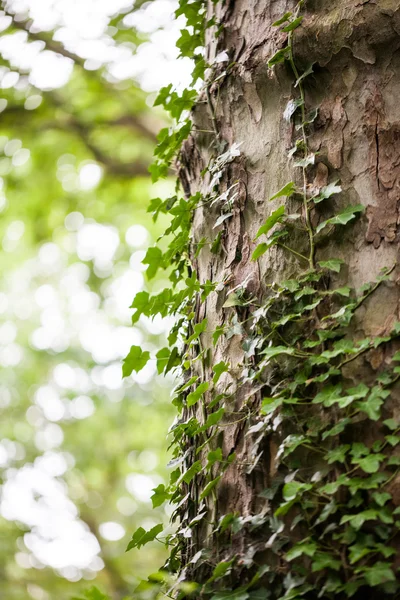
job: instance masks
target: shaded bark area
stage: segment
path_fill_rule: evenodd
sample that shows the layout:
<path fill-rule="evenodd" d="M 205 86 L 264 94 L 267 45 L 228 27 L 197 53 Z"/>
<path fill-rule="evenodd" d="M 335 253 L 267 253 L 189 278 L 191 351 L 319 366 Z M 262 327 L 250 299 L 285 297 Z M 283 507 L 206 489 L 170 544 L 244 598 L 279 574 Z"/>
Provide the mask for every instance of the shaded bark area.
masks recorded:
<path fill-rule="evenodd" d="M 180 163 L 180 176 L 188 195 L 199 191 L 206 195 L 211 178 L 201 176 L 215 151 L 216 143 L 240 144 L 240 154 L 224 171 L 220 185 L 222 193 L 235 184 L 236 197 L 231 217 L 215 228 L 215 223 L 220 214 L 218 206 L 199 206 L 194 215 L 192 260 L 200 282 L 224 282 L 225 293 L 213 294 L 197 307 L 196 320 L 208 319 L 207 331 L 202 336 L 202 346 L 211 350 L 210 366 L 196 372 L 204 382 L 212 379 L 212 365 L 222 361 L 230 362 L 231 370 L 223 375 L 218 383 L 220 389 L 235 392 L 220 433 L 224 456 L 236 453 L 237 459 L 227 471 L 217 489 L 217 500 L 207 500 L 211 521 L 228 513 L 237 513 L 243 517 L 261 515 L 269 510 L 268 500 L 259 495 L 279 478 L 276 456 L 282 437 L 278 419 L 273 432 L 258 445 L 257 434 L 248 435 L 249 422 L 236 417 L 258 406 L 268 385 L 268 374 L 259 390 L 246 383 L 246 359 L 243 347 L 248 331 L 235 332 L 231 325 L 246 321 L 251 308 L 222 306 L 232 289 L 241 285 L 247 297 L 264 298 L 270 283 L 295 276 L 308 265 L 281 248 L 274 247 L 256 262 L 250 260 L 257 230 L 280 202 L 267 202 L 269 198 L 296 175 L 287 156 L 296 136 L 293 125 L 281 118 L 288 101 L 297 95 L 290 70 L 282 66 L 272 71 L 267 66 L 268 59 L 285 43 L 286 36 L 271 24 L 295 5 L 288 1 L 231 0 L 216 8 L 210 4 L 210 17 L 216 10 L 217 22 L 223 23 L 223 31 L 216 40 L 212 31 L 208 31 L 207 50 L 209 61 L 224 49 L 235 64 L 228 74 L 218 79 L 225 65 L 214 69 L 208 95 L 202 95 L 192 115 L 198 131 L 185 142 Z M 357 287 L 376 278 L 381 269 L 397 263 L 400 216 L 400 2 L 392 0 L 376 1 L 308 0 L 303 23 L 295 37 L 294 53 L 301 72 L 314 62 L 314 74 L 305 81 L 307 107 L 320 109 L 310 139 L 310 147 L 316 154 L 316 165 L 311 168 L 309 186 L 317 189 L 339 179 L 344 192 L 312 215 L 314 226 L 348 204 L 364 204 L 366 211 L 356 224 L 336 235 L 317 238 L 316 259 L 325 260 L 333 256 L 346 262 L 341 274 L 333 277 L 332 283 Z M 400 319 L 398 272 L 395 268 L 391 281 L 384 284 L 358 311 L 354 334 L 356 338 L 387 334 L 394 322 Z M 365 354 L 350 364 L 346 372 L 349 382 L 372 381 L 387 358 L 384 350 L 379 349 Z M 203 525 L 186 546 L 186 564 L 202 547 L 209 547 L 221 561 L 232 554 L 232 548 L 219 550 L 213 526 Z M 244 563 L 250 552 L 264 556 L 266 537 L 240 532 L 233 540 L 234 551 Z M 214 255 L 206 245 L 198 258 L 194 257 L 196 245 L 201 239 L 213 240 L 221 231 L 221 250 Z M 388 416 L 400 417 L 399 393 L 394 390 L 386 408 Z M 211 337 L 216 327 L 225 325 L 234 332 L 230 336 L 221 336 L 214 347 Z M 400 476 L 390 483 L 394 503 L 400 504 Z M 294 234 L 289 244 L 302 254 L 304 239 Z M 195 503 L 187 506 L 194 518 L 197 491 L 194 485 L 189 491 Z M 219 138 L 199 131 L 210 130 L 217 127 Z M 376 435 L 376 431 L 364 431 L 365 441 Z M 194 578 L 202 577 L 200 569 Z"/>

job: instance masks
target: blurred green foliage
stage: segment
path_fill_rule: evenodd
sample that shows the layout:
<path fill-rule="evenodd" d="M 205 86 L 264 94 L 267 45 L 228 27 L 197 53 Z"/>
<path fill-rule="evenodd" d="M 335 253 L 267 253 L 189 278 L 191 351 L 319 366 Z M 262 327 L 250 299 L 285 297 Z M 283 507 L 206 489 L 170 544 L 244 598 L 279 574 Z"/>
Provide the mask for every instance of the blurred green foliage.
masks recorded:
<path fill-rule="evenodd" d="M 28 14 L 13 16 L 13 2 L 2 2 L 2 7 L 12 18 L 2 38 L 26 31 L 28 45 L 40 41 L 43 49 L 74 59 L 73 73 L 65 87 L 44 91 L 33 86 L 27 70 L 19 68 L 2 53 L 0 78 L 17 72 L 16 84 L 0 88 L 1 119 L 0 124 L 0 324 L 0 597 L 9 600 L 61 600 L 82 595 L 92 580 L 114 600 L 130 595 L 141 578 L 159 566 L 165 556 L 165 548 L 155 541 L 139 553 L 123 554 L 133 530 L 169 519 L 163 508 L 151 509 L 150 490 L 166 480 L 167 453 L 165 435 L 173 414 L 169 400 L 170 382 L 159 377 L 154 364 L 147 377 L 122 383 L 121 360 L 136 338 L 142 348 L 151 350 L 165 346 L 165 325 L 144 320 L 131 327 L 128 307 L 136 290 L 158 291 L 166 284 L 159 279 L 144 281 L 140 263 L 146 249 L 165 228 L 165 221 L 154 223 L 146 211 L 151 196 L 167 196 L 172 185 L 167 181 L 153 186 L 147 172 L 162 114 L 149 111 L 146 94 L 131 80 L 117 82 L 107 75 L 107 69 L 86 70 L 85 60 L 65 49 L 51 32 L 32 29 Z M 77 522 L 86 534 L 92 533 L 101 545 L 92 566 L 74 566 L 73 536 Z M 110 17 L 113 44 L 138 44 L 147 41 L 144 35 L 122 25 L 122 14 Z M 115 524 L 104 538 L 100 533 L 105 523 Z M 83 548 L 75 547 L 77 557 Z"/>

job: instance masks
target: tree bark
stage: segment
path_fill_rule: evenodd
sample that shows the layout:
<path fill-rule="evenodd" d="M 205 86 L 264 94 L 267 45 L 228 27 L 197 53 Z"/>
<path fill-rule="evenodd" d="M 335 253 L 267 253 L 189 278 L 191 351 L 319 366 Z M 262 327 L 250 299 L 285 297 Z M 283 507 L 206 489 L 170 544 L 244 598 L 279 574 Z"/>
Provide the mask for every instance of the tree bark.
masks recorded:
<path fill-rule="evenodd" d="M 216 487 L 216 494 L 198 500 L 204 482 L 200 475 L 187 487 L 186 522 L 194 518 L 203 502 L 209 513 L 185 543 L 184 560 L 187 578 L 202 584 L 210 577 L 211 565 L 237 557 L 230 571 L 230 584 L 234 589 L 248 582 L 254 572 L 248 565 L 266 565 L 276 573 L 274 581 L 264 574 L 257 585 L 268 589 L 268 598 L 346 598 L 348 593 L 327 591 L 321 596 L 326 570 L 311 575 L 307 556 L 303 561 L 304 577 L 320 587 L 290 597 L 287 581 L 294 574 L 292 562 L 284 559 L 284 551 L 270 552 L 274 532 L 268 524 L 253 528 L 255 516 L 261 521 L 273 508 L 268 491 L 281 484 L 287 472 L 280 462 L 278 451 L 287 433 L 277 410 L 271 428 L 260 436 L 258 408 L 273 384 L 277 366 L 269 364 L 257 384 L 248 378 L 253 364 L 260 358 L 249 352 L 245 342 L 252 338 L 251 324 L 256 310 L 270 297 L 272 284 L 297 277 L 308 269 L 307 261 L 277 244 L 256 261 L 251 260 L 256 233 L 267 217 L 282 203 L 282 197 L 269 203 L 268 199 L 292 179 L 301 186 L 301 178 L 287 154 L 300 134 L 282 116 L 289 101 L 299 96 L 289 65 L 267 66 L 269 58 L 286 44 L 287 34 L 272 24 L 286 12 L 295 9 L 295 3 L 288 0 L 231 0 L 224 3 L 209 3 L 209 11 L 223 27 L 218 38 L 214 29 L 207 30 L 207 57 L 210 62 L 225 49 L 233 66 L 226 70 L 227 63 L 216 63 L 206 91 L 201 94 L 193 112 L 195 131 L 185 143 L 180 158 L 180 179 L 188 196 L 200 191 L 205 198 L 210 188 L 211 173 L 203 174 L 213 157 L 240 143 L 240 154 L 222 168 L 218 191 L 235 195 L 229 217 L 216 227 L 222 203 L 199 205 L 194 214 L 192 260 L 199 282 L 223 282 L 218 291 L 196 306 L 196 322 L 207 318 L 207 329 L 201 336 L 201 347 L 209 350 L 209 361 L 191 368 L 203 383 L 213 381 L 212 366 L 224 360 L 231 367 L 205 395 L 206 408 L 218 392 L 229 390 L 225 415 L 207 448 L 199 453 L 189 438 L 187 465 L 200 457 L 205 464 L 208 450 L 221 445 L 225 460 L 235 452 L 236 457 Z M 343 192 L 311 212 L 312 227 L 349 205 L 364 204 L 366 211 L 350 225 L 316 238 L 315 262 L 336 258 L 345 261 L 340 274 L 333 273 L 325 290 L 340 286 L 358 287 L 377 279 L 382 268 L 396 265 L 399 239 L 400 141 L 400 1 L 308 0 L 302 12 L 304 20 L 292 39 L 295 62 L 300 73 L 313 63 L 313 74 L 304 81 L 307 110 L 318 108 L 318 115 L 309 130 L 309 147 L 316 155 L 315 163 L 307 169 L 307 189 L 310 194 L 339 179 Z M 357 310 L 349 330 L 353 340 L 388 335 L 400 315 L 398 269 L 394 269 L 388 281 L 384 281 Z M 373 383 L 396 348 L 395 342 L 363 353 L 342 369 L 346 386 Z M 382 437 L 382 419 L 400 416 L 398 388 L 394 384 L 380 420 L 363 422 L 351 427 L 350 440 L 371 445 Z M 234 513 L 248 522 L 228 539 L 222 536 L 216 525 L 223 515 Z M 286 539 L 294 543 L 307 537 L 307 530 L 291 527 L 296 509 L 283 519 Z M 285 243 L 300 255 L 307 255 L 307 237 L 293 228 Z M 304 478 L 311 482 L 321 465 L 303 450 Z M 400 505 L 400 476 L 395 474 L 383 490 L 391 493 L 394 507 Z M 347 547 L 339 544 L 341 581 L 349 582 Z M 235 287 L 251 302 L 236 306 L 223 306 Z M 196 246 L 202 238 L 213 241 L 221 233 L 220 251 L 214 254 L 207 243 L 195 257 Z M 354 592 L 354 598 L 376 598 L 376 588 L 364 584 Z M 310 337 L 324 315 L 316 308 L 311 323 Z M 296 199 L 286 202 L 304 220 L 304 212 Z M 185 414 L 205 421 L 201 409 L 188 408 Z M 189 562 L 204 547 L 208 552 L 206 561 Z M 218 326 L 226 329 L 214 346 L 212 335 Z M 216 462 L 211 475 L 217 477 L 221 465 Z M 390 589 L 378 597 L 393 597 Z M 400 566 L 397 557 L 392 568 Z"/>

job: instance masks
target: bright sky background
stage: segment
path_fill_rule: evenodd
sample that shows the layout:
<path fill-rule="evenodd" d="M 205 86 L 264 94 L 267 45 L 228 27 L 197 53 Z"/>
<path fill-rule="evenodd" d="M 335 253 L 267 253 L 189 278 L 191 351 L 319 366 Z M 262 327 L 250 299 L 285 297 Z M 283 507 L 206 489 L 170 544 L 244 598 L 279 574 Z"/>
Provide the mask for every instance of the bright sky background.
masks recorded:
<path fill-rule="evenodd" d="M 154 91 L 173 81 L 178 86 L 189 81 L 191 69 L 189 58 L 177 60 L 178 52 L 174 44 L 184 23 L 182 17 L 176 20 L 173 13 L 176 7 L 175 0 L 154 0 L 144 5 L 143 9 L 132 15 L 127 15 L 124 20 L 127 28 L 134 26 L 140 31 L 149 34 L 149 42 L 141 45 L 137 51 L 131 47 L 117 47 L 107 29 L 109 17 L 117 10 L 130 5 L 127 0 L 9 0 L 8 5 L 22 13 L 28 10 L 33 21 L 33 30 L 50 30 L 57 28 L 55 39 L 63 43 L 66 49 L 78 54 L 87 61 L 86 67 L 93 69 L 101 65 L 107 65 L 109 76 L 117 80 L 132 78 L 139 80 L 145 91 Z M 22 31 L 0 39 L 0 50 L 18 66 L 31 69 L 30 82 L 39 88 L 50 89 L 62 86 L 67 82 L 72 70 L 72 61 L 43 49 L 41 42 L 31 42 L 27 53 L 27 34 Z M 10 19 L 4 16 L 0 21 L 0 31 L 6 27 Z M 9 78 L 5 85 L 12 85 L 16 82 Z"/>
<path fill-rule="evenodd" d="M 63 431 L 59 424 L 65 419 L 86 419 L 96 410 L 90 395 L 100 389 L 107 391 L 112 402 L 122 400 L 124 384 L 121 379 L 121 361 L 132 344 L 142 344 L 142 331 L 131 326 L 129 305 L 134 294 L 142 289 L 144 282 L 141 261 L 150 238 L 142 225 L 132 225 L 123 241 L 114 227 L 86 220 L 79 212 L 66 216 L 63 248 L 48 242 L 7 281 L 7 295 L 0 293 L 0 366 L 10 368 L 24 360 L 24 348 L 17 343 L 17 321 L 28 319 L 38 323 L 30 338 L 33 347 L 61 352 L 71 344 L 79 344 L 92 356 L 97 365 L 90 373 L 62 362 L 56 366 L 49 381 L 37 388 L 27 413 L 27 420 L 36 427 L 36 446 L 42 454 L 33 464 L 8 469 L 0 500 L 0 512 L 5 519 L 23 522 L 32 529 L 23 537 L 28 552 L 22 550 L 16 554 L 17 563 L 26 568 L 47 564 L 72 581 L 92 578 L 103 565 L 98 542 L 78 516 L 76 508 L 59 477 L 75 464 L 73 457 L 62 451 Z M 135 52 L 131 47 L 117 48 L 107 30 L 108 18 L 112 12 L 127 5 L 127 0 L 12 0 L 7 5 L 20 12 L 29 11 L 35 28 L 42 31 L 57 28 L 56 39 L 86 60 L 86 66 L 92 69 L 106 63 L 109 77 L 115 79 L 136 78 L 146 91 L 154 91 L 172 81 L 187 82 L 191 68 L 188 60 L 178 60 L 175 44 L 182 23 L 173 19 L 175 2 L 171 0 L 153 0 L 136 15 L 125 17 L 126 24 L 149 34 L 151 39 Z M 44 90 L 63 86 L 73 72 L 70 60 L 43 49 L 42 42 L 30 42 L 27 49 L 27 36 L 23 31 L 0 38 L 0 51 L 15 65 L 30 70 L 29 82 Z M 68 256 L 75 254 L 82 261 L 93 260 L 96 271 L 105 277 L 113 272 L 116 256 L 121 242 L 131 247 L 130 269 L 116 271 L 107 284 L 105 308 L 99 308 L 99 298 L 87 285 L 89 271 L 86 265 L 78 262 L 68 267 Z M 88 163 L 75 170 L 61 160 L 58 175 L 65 190 L 74 189 L 89 190 L 98 186 L 102 176 L 102 168 L 94 163 Z M 149 502 L 151 489 L 160 482 L 150 475 L 132 473 L 126 480 L 127 497 L 118 506 L 122 515 L 130 514 L 132 502 Z M 24 241 L 24 222 L 16 221 L 10 224 L 2 243 L 4 252 L 11 252 Z M 9 440 L 0 440 L 0 465 L 5 467 L 17 456 L 23 465 L 24 445 Z M 120 540 L 126 532 L 117 521 L 101 524 L 100 535 L 108 541 Z M 15 145 L 4 150 L 15 166 L 29 160 L 29 150 Z M 18 76 L 0 67 L 0 90 L 18 85 Z M 150 363 L 133 380 L 145 387 L 155 373 L 155 365 Z M 144 325 L 155 333 L 168 329 L 168 322 L 145 320 Z M 0 385 L 0 406 L 5 407 L 11 402 L 6 389 Z M 7 28 L 9 18 L 0 16 L 0 32 Z M 66 390 L 74 390 L 73 401 L 62 397 Z M 30 97 L 32 110 L 40 103 L 40 97 Z M 49 282 L 38 286 L 34 279 L 47 276 Z M 3 202 L 0 189 L 0 211 Z"/>

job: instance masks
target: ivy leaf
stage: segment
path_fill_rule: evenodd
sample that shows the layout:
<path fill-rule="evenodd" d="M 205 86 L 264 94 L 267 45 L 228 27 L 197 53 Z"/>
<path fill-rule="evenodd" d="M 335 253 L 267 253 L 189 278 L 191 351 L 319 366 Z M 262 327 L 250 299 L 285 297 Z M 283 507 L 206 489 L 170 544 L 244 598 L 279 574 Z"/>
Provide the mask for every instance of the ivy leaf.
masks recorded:
<path fill-rule="evenodd" d="M 316 229 L 316 233 L 318 233 L 324 229 L 328 225 L 344 225 L 353 219 L 354 219 L 357 213 L 364 211 L 365 207 L 360 204 L 356 205 L 352 205 L 348 206 L 339 213 L 327 220 L 319 224 Z"/>
<path fill-rule="evenodd" d="M 309 66 L 300 76 L 296 81 L 294 85 L 294 87 L 296 87 L 307 77 L 311 74 L 313 73 L 313 67 L 315 63 L 313 63 L 309 65 Z M 313 122 L 311 121 L 313 120 L 310 121 L 310 117 L 308 121 L 309 122 Z"/>
<path fill-rule="evenodd" d="M 228 212 L 219 216 L 218 218 L 215 222 L 213 228 L 214 229 L 220 225 L 227 219 L 233 216 L 233 214 L 232 212 Z"/>
<path fill-rule="evenodd" d="M 152 490 L 154 492 L 152 496 L 151 497 L 153 508 L 155 508 L 162 505 L 165 501 L 170 499 L 171 498 L 171 494 L 167 492 L 165 487 L 164 484 L 161 484 Z"/>
<path fill-rule="evenodd" d="M 314 487 L 310 484 L 303 483 L 301 482 L 293 481 L 285 484 L 282 491 L 283 497 L 285 501 L 290 501 L 296 499 L 300 495 Z"/>
<path fill-rule="evenodd" d="M 277 222 L 279 222 L 283 216 L 285 212 L 285 207 L 282 205 L 277 209 L 268 217 L 263 225 L 259 229 L 256 235 L 256 239 L 263 234 L 267 234 Z"/>
<path fill-rule="evenodd" d="M 270 359 L 283 354 L 292 355 L 295 353 L 295 349 L 291 347 L 283 346 L 273 346 L 263 350 L 260 354 L 264 355 L 266 359 Z"/>
<path fill-rule="evenodd" d="M 162 373 L 166 367 L 170 357 L 171 353 L 170 349 L 166 347 L 159 350 L 156 355 L 157 363 L 157 370 L 158 374 Z"/>
<path fill-rule="evenodd" d="M 209 452 L 207 456 L 207 468 L 211 468 L 216 462 L 218 462 L 222 461 L 223 457 L 221 448 L 217 448 L 216 450 L 212 451 Z"/>
<path fill-rule="evenodd" d="M 151 529 L 147 532 L 141 527 L 138 528 L 133 535 L 132 538 L 126 549 L 127 552 L 133 548 L 139 548 L 143 546 L 149 542 L 154 540 L 157 536 L 163 529 L 163 524 L 158 524 Z"/>
<path fill-rule="evenodd" d="M 344 264 L 344 261 L 340 259 L 331 259 L 327 261 L 319 261 L 318 264 L 321 268 L 326 269 L 339 273 L 341 268 L 341 265 Z"/>
<path fill-rule="evenodd" d="M 207 382 L 203 382 L 192 392 L 188 395 L 186 400 L 187 404 L 188 407 L 192 406 L 198 402 L 203 394 L 207 391 L 209 387 L 209 383 Z"/>
<path fill-rule="evenodd" d="M 281 25 L 289 20 L 293 13 L 290 11 L 288 12 L 287 12 L 279 19 L 272 24 L 273 27 L 276 27 Z"/>
<path fill-rule="evenodd" d="M 357 464 L 363 471 L 370 474 L 375 473 L 379 470 L 380 464 L 385 458 L 385 455 L 381 454 L 372 454 L 372 453 L 367 456 L 363 458 L 354 458 L 352 461 L 353 464 Z"/>
<path fill-rule="evenodd" d="M 138 372 L 145 366 L 150 358 L 150 353 L 147 351 L 142 351 L 141 347 L 137 346 L 131 346 L 130 350 L 123 362 L 122 370 L 123 374 L 123 378 L 129 376 L 133 371 Z"/>
<path fill-rule="evenodd" d="M 390 493 L 386 492 L 374 492 L 372 495 L 375 502 L 381 507 L 383 507 L 392 497 Z"/>
<path fill-rule="evenodd" d="M 225 330 L 225 327 L 223 326 L 217 326 L 212 336 L 214 346 L 216 345 L 220 337 L 224 334 Z"/>
<path fill-rule="evenodd" d="M 145 291 L 141 291 L 136 294 L 130 307 L 136 309 L 136 311 L 132 317 L 132 324 L 135 324 L 139 319 L 142 314 L 148 315 L 148 311 L 150 306 L 151 306 L 149 293 Z"/>
<path fill-rule="evenodd" d="M 218 254 L 220 250 L 221 245 L 222 231 L 219 231 L 216 237 L 212 243 L 210 249 L 210 250 L 212 254 Z"/>
<path fill-rule="evenodd" d="M 324 569 L 329 568 L 336 571 L 340 570 L 342 565 L 340 560 L 335 559 L 331 554 L 326 553 L 318 552 L 315 556 L 312 562 L 312 572 L 317 572 Z"/>
<path fill-rule="evenodd" d="M 214 373 L 213 379 L 213 383 L 216 384 L 224 372 L 228 372 L 230 367 L 229 363 L 227 363 L 222 361 L 214 365 L 212 369 Z"/>
<path fill-rule="evenodd" d="M 205 487 L 200 495 L 200 500 L 202 500 L 209 495 L 216 486 L 220 480 L 222 476 L 219 476 L 214 479 L 208 482 L 208 483 Z"/>
<path fill-rule="evenodd" d="M 194 462 L 190 468 L 181 476 L 181 480 L 185 482 L 187 484 L 189 484 L 192 480 L 202 469 L 202 462 L 199 460 Z"/>
<path fill-rule="evenodd" d="M 290 32 L 294 30 L 299 27 L 303 19 L 303 16 L 299 16 L 282 29 L 282 31 L 286 32 Z"/>
<path fill-rule="evenodd" d="M 213 413 L 209 414 L 206 421 L 204 425 L 202 426 L 197 430 L 196 429 L 196 434 L 205 431 L 211 427 L 217 424 L 222 418 L 225 412 L 225 408 L 221 406 L 221 408 Z"/>
<path fill-rule="evenodd" d="M 269 414 L 273 412 L 283 404 L 283 399 L 281 398 L 264 398 L 262 402 L 261 411 L 262 414 Z"/>
<path fill-rule="evenodd" d="M 150 247 L 147 251 L 145 256 L 142 262 L 148 265 L 146 272 L 148 279 L 154 278 L 159 268 L 164 268 L 164 261 L 163 254 L 160 248 L 156 247 Z"/>
<path fill-rule="evenodd" d="M 299 557 L 300 556 L 305 555 L 309 557 L 313 557 L 317 549 L 317 545 L 315 541 L 305 541 L 295 544 L 286 554 L 286 560 L 291 561 Z"/>
<path fill-rule="evenodd" d="M 338 194 L 342 192 L 342 190 L 341 186 L 337 185 L 338 181 L 334 182 L 329 184 L 321 189 L 320 193 L 315 198 L 314 196 L 313 201 L 316 205 L 317 204 L 324 200 L 329 198 L 333 195 Z"/>
<path fill-rule="evenodd" d="M 289 48 L 287 47 L 283 47 L 285 48 L 279 50 L 269 59 L 268 63 L 268 67 L 272 67 L 276 65 L 285 61 L 289 56 Z"/>
<path fill-rule="evenodd" d="M 356 571 L 357 573 L 362 572 L 368 584 L 373 587 L 380 585 L 386 582 L 395 581 L 397 580 L 391 568 L 389 563 L 378 561 L 371 567 L 364 567 Z"/>
<path fill-rule="evenodd" d="M 296 186 L 294 182 L 289 182 L 275 194 L 271 197 L 270 196 L 269 201 L 272 201 L 279 197 L 286 196 L 284 197 L 289 197 L 293 195 L 296 191 L 297 190 Z"/>
<path fill-rule="evenodd" d="M 252 254 L 251 258 L 252 262 L 256 260 L 265 253 L 269 248 L 270 247 L 268 243 L 261 243 L 256 246 L 256 248 Z"/>
<path fill-rule="evenodd" d="M 304 104 L 304 101 L 300 98 L 298 98 L 293 100 L 293 99 L 289 100 L 289 101 L 286 107 L 283 115 L 284 119 L 288 122 L 290 122 L 291 118 L 298 108 Z"/>
<path fill-rule="evenodd" d="M 94 586 L 89 589 L 84 591 L 83 594 L 84 594 L 84 598 L 80 597 L 79 598 L 74 596 L 71 600 L 109 600 L 109 597 L 105 595 L 101 592 Z"/>

